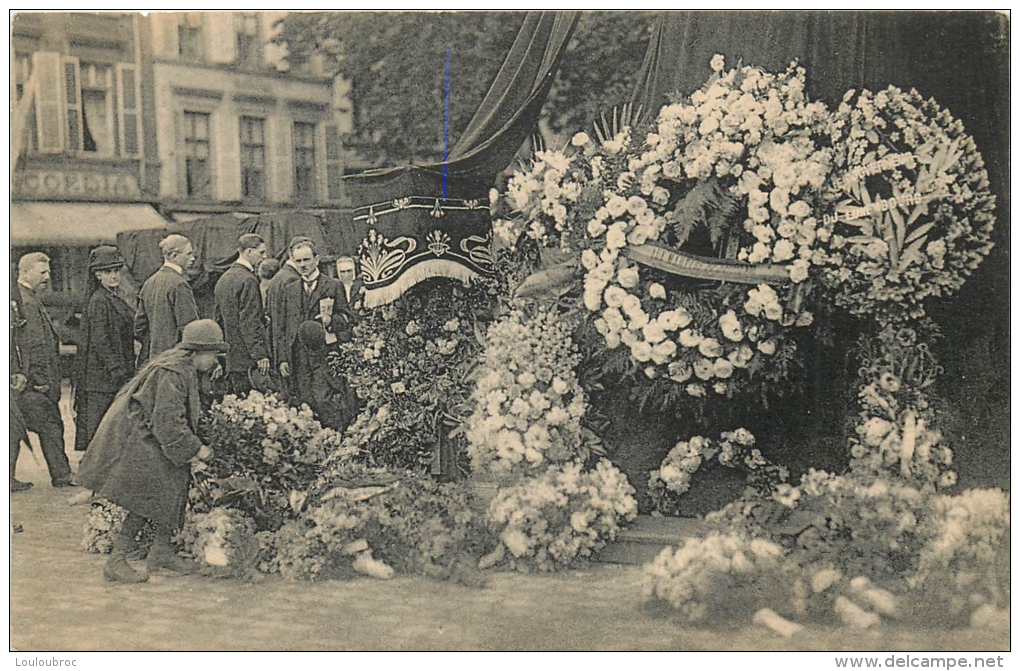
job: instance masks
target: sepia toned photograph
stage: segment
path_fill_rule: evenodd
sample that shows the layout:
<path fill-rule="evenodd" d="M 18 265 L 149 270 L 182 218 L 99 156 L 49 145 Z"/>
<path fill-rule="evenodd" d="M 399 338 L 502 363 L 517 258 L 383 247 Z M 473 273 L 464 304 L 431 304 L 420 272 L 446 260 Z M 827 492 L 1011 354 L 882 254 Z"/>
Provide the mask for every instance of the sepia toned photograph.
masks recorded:
<path fill-rule="evenodd" d="M 813 666 L 1004 667 L 1010 647 L 1010 17 L 1008 11 L 10 11 L 9 646 L 15 666 L 85 666 L 87 652 L 475 652 L 568 651 L 813 653 Z"/>

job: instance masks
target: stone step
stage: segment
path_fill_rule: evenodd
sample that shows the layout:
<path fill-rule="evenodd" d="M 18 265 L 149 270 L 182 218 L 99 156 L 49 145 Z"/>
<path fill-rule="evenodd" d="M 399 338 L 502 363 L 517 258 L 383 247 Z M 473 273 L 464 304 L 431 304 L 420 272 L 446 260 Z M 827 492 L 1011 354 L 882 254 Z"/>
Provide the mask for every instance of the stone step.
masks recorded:
<path fill-rule="evenodd" d="M 650 562 L 667 546 L 676 547 L 686 539 L 703 534 L 706 530 L 704 521 L 694 518 L 654 517 L 640 514 L 633 523 L 622 529 L 618 533 L 616 541 L 607 545 L 593 557 L 598 562 L 631 565 L 642 565 Z"/>

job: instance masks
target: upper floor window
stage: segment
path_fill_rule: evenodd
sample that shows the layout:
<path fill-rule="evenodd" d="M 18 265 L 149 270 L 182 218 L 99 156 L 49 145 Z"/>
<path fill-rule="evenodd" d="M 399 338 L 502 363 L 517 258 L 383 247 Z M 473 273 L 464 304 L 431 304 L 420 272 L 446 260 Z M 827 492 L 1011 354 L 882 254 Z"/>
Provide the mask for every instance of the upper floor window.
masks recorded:
<path fill-rule="evenodd" d="M 240 158 L 242 197 L 254 199 L 265 199 L 265 120 L 261 118 L 242 116 L 240 120 Z"/>
<path fill-rule="evenodd" d="M 210 113 L 184 111 L 184 172 L 185 194 L 189 196 L 206 197 L 212 197 L 212 191 L 210 161 Z"/>
<path fill-rule="evenodd" d="M 256 67 L 260 64 L 262 50 L 259 35 L 258 16 L 253 14 L 243 13 L 238 15 L 235 25 L 237 26 L 237 62 L 243 66 L 250 67 Z"/>
<path fill-rule="evenodd" d="M 183 16 L 178 28 L 179 57 L 184 60 L 203 60 L 204 52 L 202 42 L 202 15 L 198 12 L 188 12 Z"/>
<path fill-rule="evenodd" d="M 34 95 L 36 148 L 40 153 L 65 153 L 111 157 L 138 157 L 141 153 L 141 131 L 139 94 L 134 63 L 87 62 L 53 52 L 37 52 L 32 55 L 31 68 L 35 75 Z M 18 70 L 28 70 L 26 61 L 15 63 Z M 20 81 L 16 71 L 15 82 Z"/>
<path fill-rule="evenodd" d="M 294 152 L 293 156 L 295 184 L 294 197 L 296 202 L 314 202 L 316 198 L 315 185 L 315 132 L 316 124 L 307 122 L 294 122 Z"/>

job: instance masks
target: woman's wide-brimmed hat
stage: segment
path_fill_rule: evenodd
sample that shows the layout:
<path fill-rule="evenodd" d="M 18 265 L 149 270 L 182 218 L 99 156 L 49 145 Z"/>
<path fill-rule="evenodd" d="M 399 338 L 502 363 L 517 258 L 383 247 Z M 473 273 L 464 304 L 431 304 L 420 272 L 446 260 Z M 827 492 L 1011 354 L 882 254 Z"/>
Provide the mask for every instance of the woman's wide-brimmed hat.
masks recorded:
<path fill-rule="evenodd" d="M 89 256 L 88 271 L 93 272 L 104 270 L 110 270 L 122 267 L 126 264 L 117 247 L 110 245 L 102 245 L 91 250 Z"/>
<path fill-rule="evenodd" d="M 189 323 L 184 327 L 179 347 L 191 351 L 207 351 L 226 352 L 229 346 L 223 340 L 222 328 L 212 319 L 199 319 Z"/>

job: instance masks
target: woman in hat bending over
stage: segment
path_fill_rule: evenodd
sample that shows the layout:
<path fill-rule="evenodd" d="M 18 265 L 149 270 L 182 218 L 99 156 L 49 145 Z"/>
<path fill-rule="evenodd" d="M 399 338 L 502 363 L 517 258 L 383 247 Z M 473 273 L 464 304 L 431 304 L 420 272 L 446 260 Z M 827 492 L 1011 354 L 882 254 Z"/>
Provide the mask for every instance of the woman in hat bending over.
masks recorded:
<path fill-rule="evenodd" d="M 115 246 L 103 245 L 92 250 L 89 259 L 89 284 L 94 287 L 81 326 L 82 337 L 78 347 L 75 375 L 74 407 L 75 411 L 75 451 L 86 450 L 103 416 L 112 403 L 117 392 L 134 374 L 135 354 L 133 332 L 134 305 L 128 303 L 134 299 L 121 290 L 121 271 L 125 262 Z"/>
<path fill-rule="evenodd" d="M 104 576 L 111 582 L 137 583 L 147 580 L 150 572 L 166 569 L 180 573 L 194 572 L 196 565 L 179 557 L 171 544 L 171 537 L 183 524 L 188 495 L 191 459 L 210 459 L 213 450 L 202 444 L 196 433 L 200 412 L 198 374 L 210 372 L 217 365 L 217 356 L 227 350 L 220 327 L 212 320 L 204 319 L 191 322 L 184 327 L 181 342 L 147 362 L 129 383 L 121 389 L 102 421 L 79 467 L 77 482 L 100 496 L 126 509 L 129 513 L 119 533 L 114 536 L 111 555 L 104 569 Z M 147 520 L 153 524 L 154 539 L 146 561 L 147 572 L 136 571 L 125 559 L 134 548 L 135 536 Z"/>

